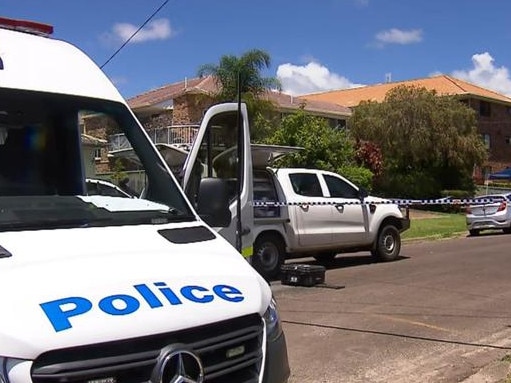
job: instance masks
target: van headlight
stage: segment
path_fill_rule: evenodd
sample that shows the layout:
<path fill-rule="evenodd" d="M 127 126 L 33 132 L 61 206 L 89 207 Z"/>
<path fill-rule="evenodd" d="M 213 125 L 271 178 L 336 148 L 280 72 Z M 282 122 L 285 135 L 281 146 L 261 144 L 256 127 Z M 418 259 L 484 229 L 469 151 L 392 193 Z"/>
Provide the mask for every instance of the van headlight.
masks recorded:
<path fill-rule="evenodd" d="M 281 323 L 279 317 L 277 308 L 277 304 L 273 296 L 269 305 L 263 317 L 265 322 L 266 329 L 266 333 L 267 341 L 273 341 L 281 335 L 282 331 Z"/>

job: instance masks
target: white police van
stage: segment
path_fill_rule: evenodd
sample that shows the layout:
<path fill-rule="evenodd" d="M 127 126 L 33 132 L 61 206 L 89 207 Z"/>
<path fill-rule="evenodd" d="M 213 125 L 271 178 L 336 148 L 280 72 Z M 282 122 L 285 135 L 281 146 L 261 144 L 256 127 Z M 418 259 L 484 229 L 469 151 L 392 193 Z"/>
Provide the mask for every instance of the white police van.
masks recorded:
<path fill-rule="evenodd" d="M 289 373 L 285 340 L 269 286 L 232 246 L 204 222 L 218 227 L 230 224 L 229 197 L 222 180 L 202 179 L 197 192 L 197 211 L 192 208 L 162 157 L 113 85 L 96 65 L 76 47 L 47 36 L 53 31 L 50 26 L 26 21 L 1 18 L 0 29 L 0 383 L 44 383 L 71 382 L 86 383 L 257 382 L 280 383 L 287 381 Z M 84 137 L 88 124 L 98 124 L 125 134 L 138 158 L 134 163 L 144 171 L 143 198 L 127 198 L 86 194 L 86 179 L 95 177 L 95 169 L 86 153 L 92 149 Z"/>

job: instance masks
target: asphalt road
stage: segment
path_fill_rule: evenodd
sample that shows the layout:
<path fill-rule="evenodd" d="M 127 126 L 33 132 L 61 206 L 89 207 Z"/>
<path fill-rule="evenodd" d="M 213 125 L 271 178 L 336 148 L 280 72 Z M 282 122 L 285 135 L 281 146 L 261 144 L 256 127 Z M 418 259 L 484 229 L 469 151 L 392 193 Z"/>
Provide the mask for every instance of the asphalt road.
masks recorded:
<path fill-rule="evenodd" d="M 339 255 L 326 272 L 327 287 L 291 287 L 274 283 L 272 287 L 278 303 L 287 340 L 291 372 L 290 383 L 355 382 L 404 382 L 459 382 L 489 363 L 511 353 L 511 235 L 491 234 L 430 242 L 404 243 L 399 261 L 385 263 L 373 263 L 368 253 Z M 315 264 L 310 258 L 291 262 Z"/>

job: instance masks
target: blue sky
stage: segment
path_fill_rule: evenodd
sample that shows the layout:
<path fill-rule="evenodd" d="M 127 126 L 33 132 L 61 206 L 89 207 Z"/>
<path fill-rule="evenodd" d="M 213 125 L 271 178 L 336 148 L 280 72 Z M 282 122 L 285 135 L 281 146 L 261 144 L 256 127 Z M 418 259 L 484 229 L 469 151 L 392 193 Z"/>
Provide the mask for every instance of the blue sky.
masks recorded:
<path fill-rule="evenodd" d="M 218 62 L 220 57 L 227 54 L 240 55 L 251 49 L 261 49 L 271 54 L 272 66 L 264 75 L 280 78 L 284 91 L 295 95 L 385 82 L 389 77 L 393 82 L 426 77 L 440 73 L 452 75 L 507 95 L 511 97 L 511 0 L 282 0 L 273 1 L 215 0 L 170 0 L 149 24 L 104 67 L 104 71 L 114 82 L 124 97 L 128 98 L 154 88 L 196 76 L 199 65 Z M 47 22 L 55 27 L 54 37 L 69 41 L 83 50 L 99 65 L 103 64 L 119 47 L 165 0 L 0 0 L 0 16 Z"/>

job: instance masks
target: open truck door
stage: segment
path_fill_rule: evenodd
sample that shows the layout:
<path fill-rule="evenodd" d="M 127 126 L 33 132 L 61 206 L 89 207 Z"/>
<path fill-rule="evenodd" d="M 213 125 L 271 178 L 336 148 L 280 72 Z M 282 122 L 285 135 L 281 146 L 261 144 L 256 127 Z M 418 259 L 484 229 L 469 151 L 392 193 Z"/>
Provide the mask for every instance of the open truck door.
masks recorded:
<path fill-rule="evenodd" d="M 223 180 L 227 186 L 232 220 L 227 227 L 214 227 L 218 232 L 233 245 L 240 244 L 240 250 L 244 257 L 251 258 L 253 250 L 253 211 L 252 200 L 253 192 L 252 179 L 253 181 L 249 130 L 247 109 L 243 103 L 240 108 L 237 103 L 225 103 L 210 107 L 205 114 L 198 132 L 182 170 L 182 184 L 188 198 L 197 206 L 201 181 L 206 178 L 215 178 Z M 242 145 L 241 151 L 242 155 L 239 159 L 238 142 Z M 237 121 L 242 121 L 241 130 Z M 241 226 L 237 221 L 241 219 Z M 238 184 L 239 174 L 241 178 Z"/>

